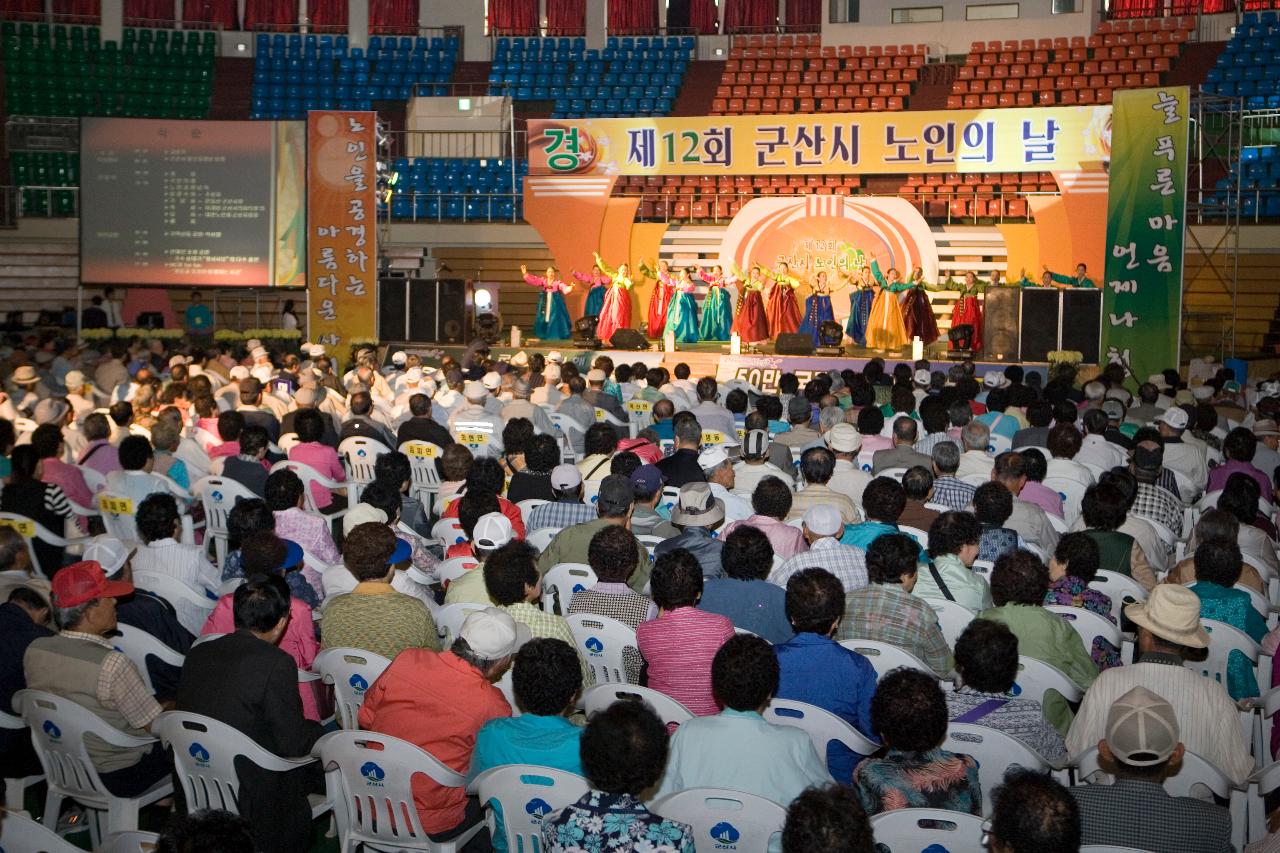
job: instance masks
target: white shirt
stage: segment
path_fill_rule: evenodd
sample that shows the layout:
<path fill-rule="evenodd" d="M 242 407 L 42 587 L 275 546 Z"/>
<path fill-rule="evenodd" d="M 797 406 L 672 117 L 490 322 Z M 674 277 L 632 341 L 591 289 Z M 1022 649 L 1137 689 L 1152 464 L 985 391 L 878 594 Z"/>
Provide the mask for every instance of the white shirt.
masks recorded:
<path fill-rule="evenodd" d="M 847 496 L 857 506 L 861 509 L 863 492 L 872 479 L 871 474 L 862 470 L 852 460 L 836 459 L 833 474 L 828 484 L 831 490 Z"/>
<path fill-rule="evenodd" d="M 501 414 L 504 424 L 515 418 L 525 418 L 531 421 L 536 433 L 540 434 L 551 435 L 555 434 L 554 426 L 545 410 L 528 400 L 517 399 L 505 405 L 502 410 Z"/>
<path fill-rule="evenodd" d="M 1074 458 L 1075 462 L 1105 470 L 1109 470 L 1115 467 L 1127 465 L 1128 459 L 1124 449 L 1108 441 L 1102 435 L 1091 434 L 1083 436 L 1081 449 Z"/>
<path fill-rule="evenodd" d="M 137 547 L 131 561 L 135 585 L 148 590 L 146 579 L 153 576 L 163 576 L 179 581 L 191 589 L 196 595 L 208 597 L 210 605 L 207 609 L 185 601 L 171 601 L 180 623 L 192 634 L 198 636 L 216 601 L 216 597 L 221 581 L 220 573 L 198 546 L 182 544 L 170 537 Z"/>
<path fill-rule="evenodd" d="M 1063 479 L 1075 481 L 1086 487 L 1094 484 L 1095 478 L 1092 472 L 1083 465 L 1073 459 L 1054 458 L 1052 457 L 1047 460 L 1047 470 L 1044 480 Z"/>
<path fill-rule="evenodd" d="M 960 456 L 958 468 L 955 474 L 957 479 L 965 480 L 970 477 L 979 477 L 985 480 L 990 478 L 994 463 L 994 459 L 984 451 L 978 450 L 965 450 Z"/>
<path fill-rule="evenodd" d="M 713 496 L 724 502 L 725 508 L 725 524 L 742 521 L 752 516 L 754 512 L 750 501 L 727 490 L 723 485 L 716 483 L 708 483 Z"/>
<path fill-rule="evenodd" d="M 555 407 L 565 396 L 557 387 L 550 385 L 545 385 L 541 387 L 533 390 L 530 397 L 530 401 L 535 404 L 541 406 L 545 405 Z"/>
<path fill-rule="evenodd" d="M 789 473 L 766 461 L 761 464 L 749 464 L 740 460 L 734 465 L 735 479 L 735 485 L 733 492 L 745 498 L 750 498 L 759 482 L 767 476 L 777 477 L 785 482 L 792 491 L 795 487 L 794 477 Z"/>
<path fill-rule="evenodd" d="M 1205 449 L 1179 440 L 1178 442 L 1165 442 L 1164 451 L 1163 466 L 1184 476 L 1195 488 L 1195 494 L 1181 494 L 1184 501 L 1194 500 L 1195 496 L 1205 490 L 1208 480 L 1207 454 Z"/>
<path fill-rule="evenodd" d="M 704 430 L 713 430 L 721 432 L 733 442 L 737 442 L 736 433 L 736 425 L 732 413 L 726 409 L 712 401 L 703 401 L 690 410 Z"/>

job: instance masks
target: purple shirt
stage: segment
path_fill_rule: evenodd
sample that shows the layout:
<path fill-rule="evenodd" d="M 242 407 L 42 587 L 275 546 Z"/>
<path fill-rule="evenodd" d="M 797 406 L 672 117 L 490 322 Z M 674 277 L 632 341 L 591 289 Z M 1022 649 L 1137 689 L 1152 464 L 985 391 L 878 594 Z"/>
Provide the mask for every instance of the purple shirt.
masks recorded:
<path fill-rule="evenodd" d="M 1265 474 L 1249 463 L 1237 460 L 1229 460 L 1213 469 L 1209 475 L 1207 492 L 1221 491 L 1225 486 L 1230 476 L 1235 473 L 1245 473 L 1258 483 L 1261 490 L 1262 497 L 1269 502 L 1273 502 L 1273 489 L 1270 481 Z"/>
<path fill-rule="evenodd" d="M 1018 499 L 1037 505 L 1048 513 L 1064 519 L 1063 500 L 1060 493 L 1038 482 L 1028 480 L 1018 495 Z"/>
<path fill-rule="evenodd" d="M 105 439 L 100 439 L 89 444 L 77 463 L 101 473 L 104 477 L 114 471 L 121 470 L 117 448 Z"/>

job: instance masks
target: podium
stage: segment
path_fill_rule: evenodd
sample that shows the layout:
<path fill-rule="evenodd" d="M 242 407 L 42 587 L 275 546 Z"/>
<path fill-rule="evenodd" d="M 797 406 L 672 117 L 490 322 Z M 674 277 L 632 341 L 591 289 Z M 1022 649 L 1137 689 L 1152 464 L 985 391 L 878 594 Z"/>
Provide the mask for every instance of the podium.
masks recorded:
<path fill-rule="evenodd" d="M 1100 335 L 1102 315 L 1102 291 L 1097 289 L 991 288 L 984 294 L 984 358 L 1044 362 L 1050 350 L 1080 351 L 1084 363 L 1098 363 L 1100 355 Z"/>

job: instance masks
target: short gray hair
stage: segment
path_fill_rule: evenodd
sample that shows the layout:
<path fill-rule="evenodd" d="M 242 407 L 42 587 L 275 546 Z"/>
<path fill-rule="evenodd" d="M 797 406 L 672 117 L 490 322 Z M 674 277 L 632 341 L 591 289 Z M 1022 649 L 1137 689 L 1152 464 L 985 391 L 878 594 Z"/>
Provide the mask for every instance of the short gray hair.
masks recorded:
<path fill-rule="evenodd" d="M 844 422 L 844 410 L 837 406 L 829 406 L 822 409 L 819 415 L 819 419 L 820 431 L 824 434 L 837 424 Z"/>
<path fill-rule="evenodd" d="M 530 397 L 532 388 L 529 380 L 522 378 L 518 378 L 512 384 L 512 390 L 513 396 L 519 399 L 526 399 Z"/>
<path fill-rule="evenodd" d="M 965 425 L 961 432 L 961 436 L 966 450 L 976 450 L 987 451 L 990 441 L 990 430 L 986 424 L 975 420 Z"/>
<path fill-rule="evenodd" d="M 82 620 L 87 611 L 101 599 L 95 598 L 71 607 L 52 606 L 52 615 L 54 623 L 60 630 L 73 630 Z"/>
<path fill-rule="evenodd" d="M 958 470 L 960 455 L 960 448 L 953 441 L 939 441 L 932 449 L 931 454 L 933 462 L 939 472 L 943 474 L 952 474 Z"/>

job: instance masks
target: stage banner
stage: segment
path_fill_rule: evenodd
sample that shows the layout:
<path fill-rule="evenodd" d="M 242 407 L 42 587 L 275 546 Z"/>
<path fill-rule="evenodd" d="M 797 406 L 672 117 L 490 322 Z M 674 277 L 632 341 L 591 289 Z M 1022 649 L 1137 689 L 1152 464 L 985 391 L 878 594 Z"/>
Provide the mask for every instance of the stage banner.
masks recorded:
<path fill-rule="evenodd" d="M 1114 96 L 1114 123 L 1112 139 L 1111 188 L 1109 193 L 1102 340 L 1104 359 L 1125 364 L 1140 383 L 1148 376 L 1179 363 L 1184 233 L 1189 135 L 1189 87 L 1172 88 L 1117 91 Z"/>
<path fill-rule="evenodd" d="M 347 359 L 349 344 L 356 339 L 376 339 L 376 285 L 377 263 L 375 206 L 375 112 L 310 111 L 307 122 L 307 229 L 308 339 L 326 345 L 341 363 Z"/>
<path fill-rule="evenodd" d="M 1108 105 L 1028 108 L 806 115 L 540 120 L 529 120 L 529 175 L 796 175 L 1077 171 L 1102 171 L 1109 152 L 1112 107 Z"/>
<path fill-rule="evenodd" d="M 721 384 L 730 380 L 739 380 L 748 383 L 765 395 L 775 395 L 779 394 L 778 381 L 784 373 L 794 373 L 802 387 L 814 376 L 834 370 L 841 371 L 849 368 L 860 374 L 871 359 L 865 358 L 842 358 L 748 354 L 744 355 L 719 357 L 717 364 L 716 378 Z M 976 367 L 979 381 L 987 371 L 1002 373 L 1006 365 L 996 362 L 979 362 Z M 1027 366 L 1027 372 L 1039 373 L 1043 380 L 1048 381 L 1046 368 Z M 908 363 L 906 359 L 890 359 L 886 362 L 889 370 L 900 361 Z"/>

